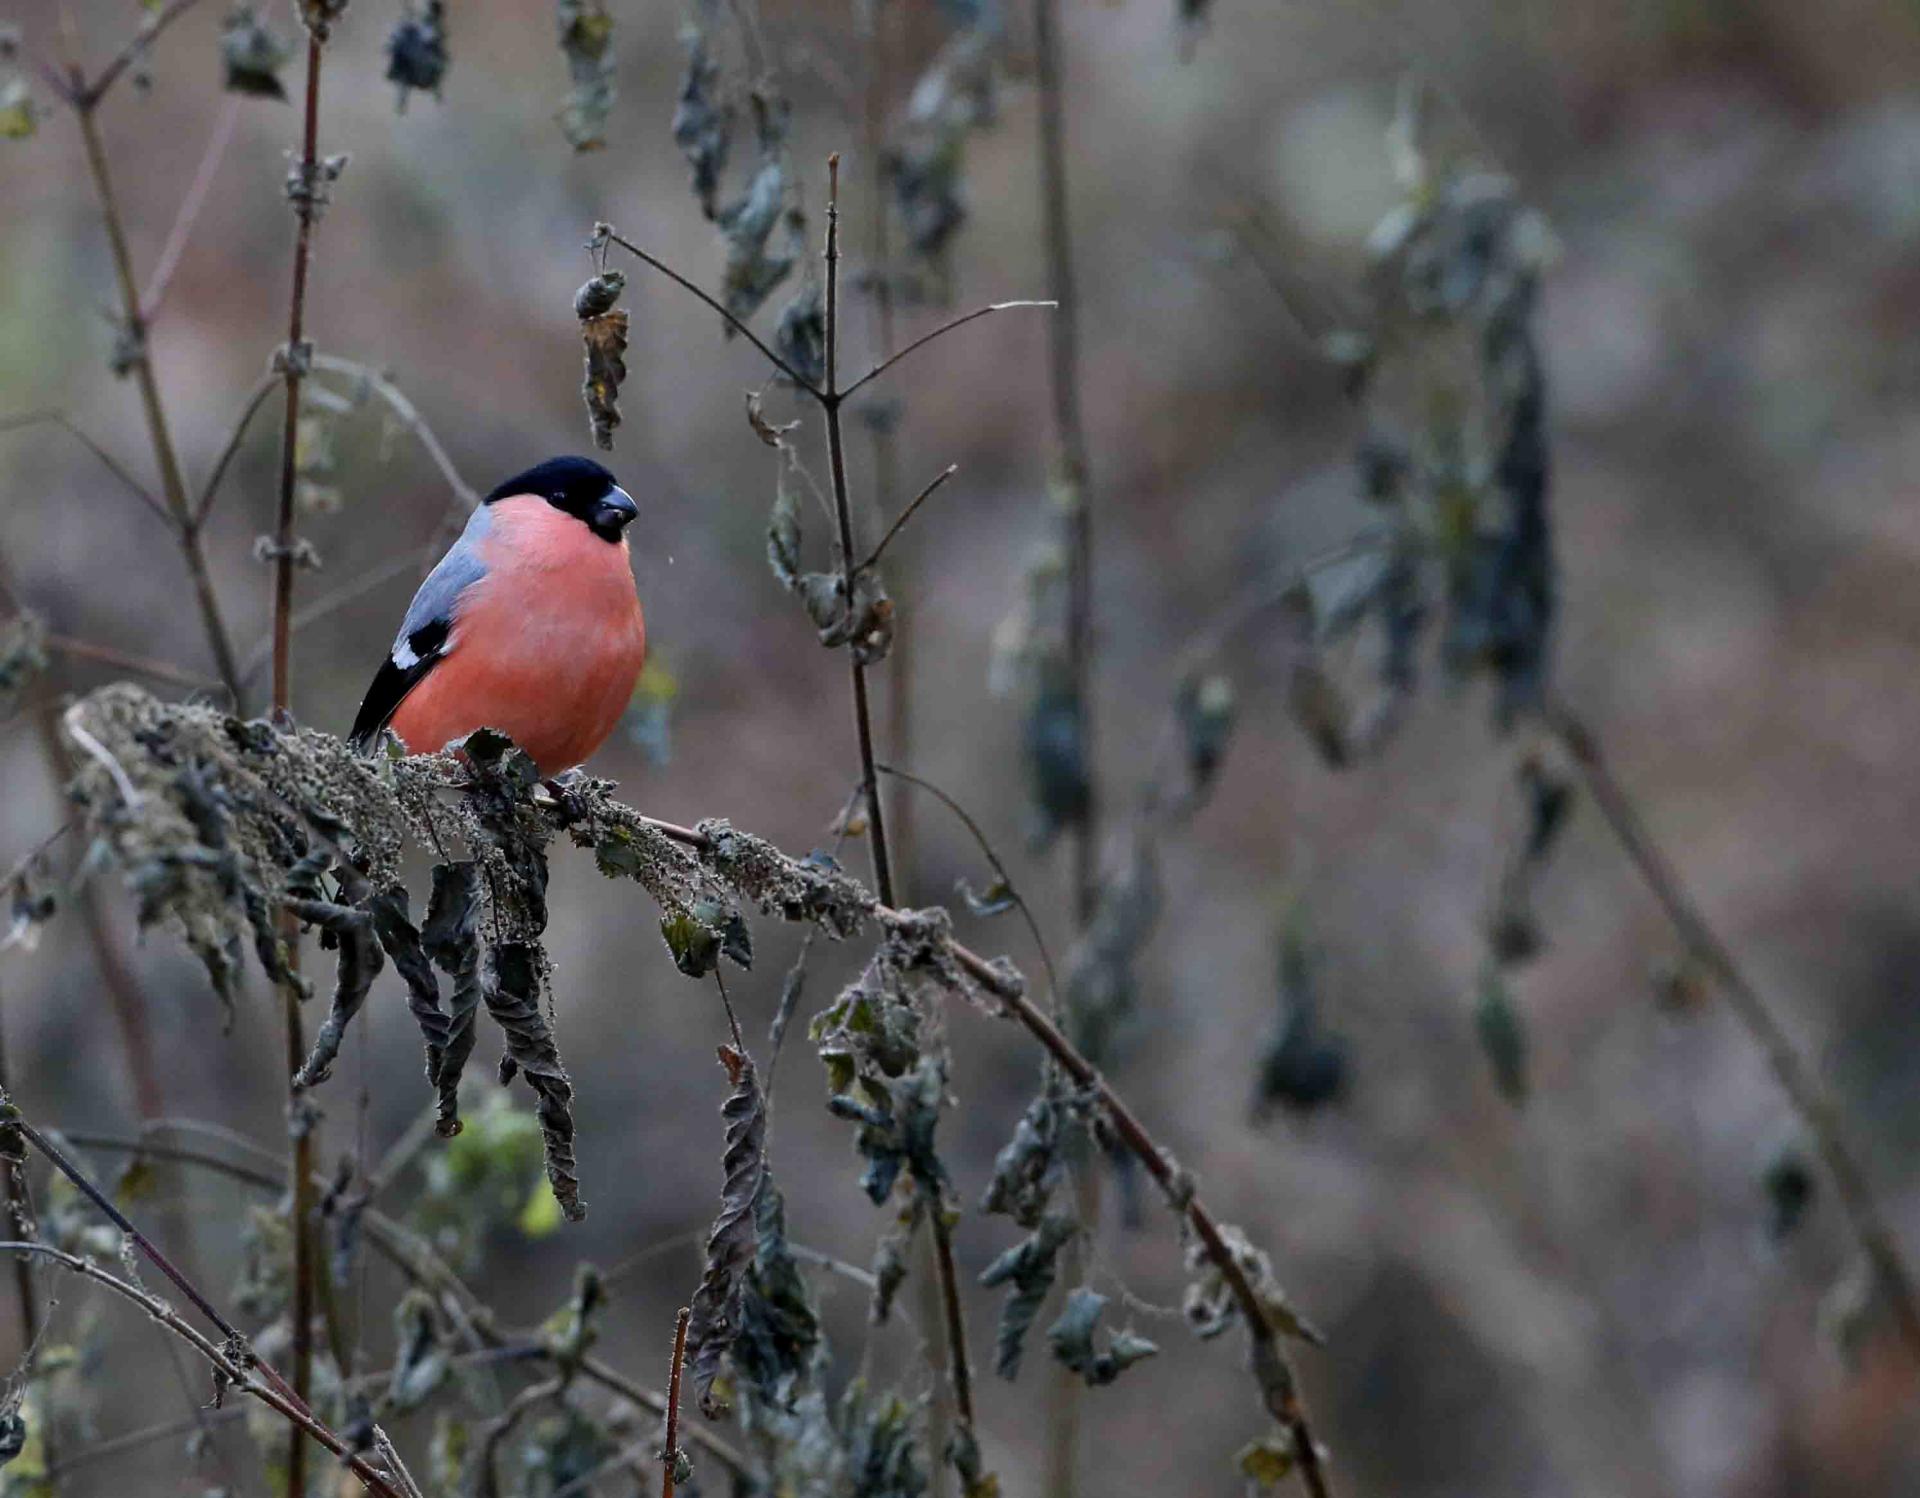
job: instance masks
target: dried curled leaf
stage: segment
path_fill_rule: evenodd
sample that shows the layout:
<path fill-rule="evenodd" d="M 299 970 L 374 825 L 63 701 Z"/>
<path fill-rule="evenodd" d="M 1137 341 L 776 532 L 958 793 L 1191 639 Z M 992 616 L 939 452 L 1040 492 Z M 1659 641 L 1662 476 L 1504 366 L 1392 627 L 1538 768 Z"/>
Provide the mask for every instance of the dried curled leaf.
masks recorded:
<path fill-rule="evenodd" d="M 1805 1216 L 1816 1195 L 1817 1179 L 1805 1150 L 1797 1142 L 1787 1142 L 1777 1148 L 1767 1162 L 1761 1176 L 1761 1183 L 1768 1205 L 1768 1233 L 1775 1242 L 1781 1242 L 1791 1236 Z"/>
<path fill-rule="evenodd" d="M 1235 1464 L 1257 1494 L 1264 1495 L 1276 1492 L 1292 1473 L 1297 1462 L 1292 1439 L 1284 1433 L 1277 1432 L 1245 1445 L 1236 1455 Z"/>
<path fill-rule="evenodd" d="M 0 140 L 21 140 L 31 138 L 37 131 L 40 112 L 26 79 L 17 73 L 9 72 L 0 78 Z"/>
<path fill-rule="evenodd" d="M 741 1333 L 746 1269 L 755 1255 L 760 1198 L 769 1181 L 766 1158 L 766 1106 L 751 1057 L 731 1047 L 722 1047 L 718 1052 L 732 1089 L 721 1111 L 727 1125 L 721 1210 L 708 1235 L 705 1272 L 691 1304 L 687 1361 L 703 1413 L 718 1419 L 730 1406 L 719 1384 L 722 1360 Z"/>
<path fill-rule="evenodd" d="M 587 1211 L 580 1198 L 573 1144 L 575 1128 L 571 1110 L 572 1088 L 540 1003 L 541 982 L 539 949 L 524 941 L 493 944 L 481 974 L 481 996 L 491 1017 L 504 1031 L 507 1052 L 501 1068 L 504 1082 L 518 1069 L 537 1095 L 536 1115 L 541 1127 L 548 1180 L 566 1218 L 578 1221 Z"/>
<path fill-rule="evenodd" d="M 1010 1216 L 1020 1226 L 1032 1229 L 1038 1226 L 1054 1190 L 1065 1170 L 1060 1154 L 1064 1106 L 1049 1090 L 1036 1097 L 1024 1112 L 1009 1143 L 996 1155 L 992 1176 L 982 1200 L 982 1211 Z"/>
<path fill-rule="evenodd" d="M 1095 1348 L 1094 1335 L 1108 1298 L 1083 1285 L 1070 1292 L 1062 1313 L 1047 1333 L 1055 1357 L 1070 1370 L 1079 1374 L 1090 1388 L 1112 1383 L 1125 1369 L 1160 1351 L 1155 1343 L 1126 1330 L 1113 1334 L 1106 1349 Z"/>
<path fill-rule="evenodd" d="M 751 931 L 739 911 L 728 908 L 716 900 L 704 899 L 684 908 L 672 908 L 662 914 L 660 929 L 678 970 L 690 978 L 702 978 L 713 972 L 723 956 L 745 970 L 752 967 Z"/>
<path fill-rule="evenodd" d="M 817 386 L 825 381 L 825 315 L 821 288 L 816 282 L 802 286 L 781 311 L 775 330 L 775 348 L 788 365 L 805 380 Z"/>
<path fill-rule="evenodd" d="M 730 149 L 734 111 L 720 94 L 721 69 L 709 52 L 705 33 L 691 27 L 685 38 L 688 46 L 687 67 L 672 120 L 672 136 L 691 168 L 691 184 L 705 216 L 709 221 L 717 217 L 717 193 Z"/>
<path fill-rule="evenodd" d="M 1236 702 L 1232 680 L 1219 672 L 1183 679 L 1176 698 L 1175 713 L 1182 732 L 1188 779 L 1192 795 L 1201 796 L 1211 787 L 1231 737 L 1236 714 Z"/>
<path fill-rule="evenodd" d="M 40 932 L 57 912 L 61 900 L 47 879 L 38 858 L 30 858 L 16 868 L 9 877 L 7 885 L 8 922 L 4 934 L 0 934 L 0 953 L 15 947 L 31 952 L 38 944 Z"/>
<path fill-rule="evenodd" d="M 363 1004 L 385 961 L 370 912 L 354 906 L 316 899 L 289 899 L 287 908 L 306 925 L 321 929 L 323 945 L 334 945 L 338 952 L 335 987 L 327 1017 L 316 1032 L 310 1055 L 294 1077 L 295 1088 L 308 1088 L 327 1080 L 348 1026 Z"/>
<path fill-rule="evenodd" d="M 577 153 L 605 148 L 605 129 L 615 98 L 612 39 L 613 19 L 603 0 L 557 0 L 556 17 L 559 45 L 568 66 L 570 89 L 557 119 L 567 140 Z"/>
<path fill-rule="evenodd" d="M 1347 1049 L 1338 1037 L 1325 1034 L 1319 1026 L 1314 976 L 1314 954 L 1310 945 L 1303 906 L 1295 902 L 1282 925 L 1278 979 L 1280 1013 L 1275 1032 L 1260 1061 L 1254 1111 L 1258 1118 L 1277 1105 L 1306 1115 L 1340 1098 L 1347 1081 Z"/>
<path fill-rule="evenodd" d="M 432 873 L 433 885 L 424 930 L 416 930 L 411 923 L 407 890 L 398 886 L 372 900 L 371 909 L 375 931 L 408 988 L 409 1007 L 426 1043 L 426 1073 L 437 1094 L 437 1131 L 445 1137 L 459 1132 L 458 1086 L 474 1044 L 474 1017 L 480 1004 L 478 923 L 481 901 L 480 868 L 474 861 L 435 865 Z M 435 966 L 454 980 L 449 1009 L 442 1010 Z"/>
<path fill-rule="evenodd" d="M 0 705 L 4 705 L 47 669 L 49 663 L 44 624 L 35 614 L 21 613 L 0 624 Z"/>
<path fill-rule="evenodd" d="M 395 1354 L 382 1404 L 382 1416 L 403 1414 L 420 1408 L 444 1385 L 452 1369 L 453 1352 L 439 1308 L 431 1295 L 415 1287 L 405 1294 L 394 1309 Z"/>
<path fill-rule="evenodd" d="M 225 88 L 235 93 L 284 101 L 288 96 L 278 74 L 291 56 L 291 47 L 263 22 L 252 4 L 238 4 L 231 10 L 223 23 L 219 41 Z"/>
<path fill-rule="evenodd" d="M 791 1251 L 786 1235 L 784 1201 L 768 1169 L 755 1206 L 755 1255 L 746 1272 L 740 1306 L 739 1329 L 730 1354 L 739 1381 L 759 1399 L 790 1409 L 799 1390 L 812 1376 L 825 1349 L 813 1294 Z"/>
<path fill-rule="evenodd" d="M 1002 1308 L 996 1336 L 996 1371 L 1007 1380 L 1016 1379 L 1024 1354 L 1026 1338 L 1056 1278 L 1058 1255 L 1079 1229 L 1074 1219 L 1063 1214 L 1046 1214 L 1028 1237 L 999 1255 L 980 1275 L 979 1282 L 984 1288 L 1011 1287 Z"/>
<path fill-rule="evenodd" d="M 575 312 L 580 321 L 585 352 L 585 375 L 582 390 L 589 414 L 595 446 L 603 450 L 613 450 L 613 433 L 622 420 L 617 398 L 628 373 L 625 361 L 630 324 L 629 312 L 614 306 L 625 286 L 624 273 L 609 269 L 590 278 L 575 295 Z"/>
<path fill-rule="evenodd" d="M 1296 1312 L 1277 1281 L 1268 1254 L 1254 1246 L 1239 1227 L 1223 1223 L 1218 1231 L 1242 1277 L 1247 1281 L 1272 1330 L 1315 1346 L 1323 1345 L 1324 1338 Z M 1183 1295 L 1182 1312 L 1191 1330 L 1204 1340 L 1219 1336 L 1242 1319 L 1244 1310 L 1221 1270 L 1207 1252 L 1204 1243 L 1197 1236 L 1187 1243 L 1186 1267 L 1194 1276 Z"/>
<path fill-rule="evenodd" d="M 418 11 L 409 6 L 395 26 L 387 41 L 388 63 L 386 78 L 397 86 L 397 108 L 404 114 L 411 92 L 426 91 L 438 98 L 449 59 L 446 34 L 444 0 L 425 0 Z"/>
<path fill-rule="evenodd" d="M 1490 961 L 1483 966 L 1474 1012 L 1475 1033 L 1491 1068 L 1496 1086 L 1504 1098 L 1516 1106 L 1524 1102 L 1527 1094 L 1527 1038 L 1524 1020 L 1512 997 L 1498 965 Z"/>

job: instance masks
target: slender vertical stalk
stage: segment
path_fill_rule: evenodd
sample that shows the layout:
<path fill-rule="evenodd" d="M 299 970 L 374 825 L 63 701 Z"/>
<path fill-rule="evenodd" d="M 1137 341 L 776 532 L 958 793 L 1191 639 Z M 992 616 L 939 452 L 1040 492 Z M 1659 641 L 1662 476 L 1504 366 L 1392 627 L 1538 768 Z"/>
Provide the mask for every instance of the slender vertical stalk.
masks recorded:
<path fill-rule="evenodd" d="M 680 1457 L 678 1445 L 680 1404 L 685 1351 L 691 1312 L 683 1307 L 678 1313 L 670 1368 L 665 1425 L 664 1473 L 662 1487 L 662 1498 L 675 1498 L 676 1470 Z"/>
<path fill-rule="evenodd" d="M 850 607 L 852 602 L 857 553 L 846 472 L 842 416 L 842 397 L 837 388 L 839 263 L 838 152 L 829 157 L 830 180 L 826 250 L 825 381 L 820 397 L 825 418 L 843 586 Z M 866 666 L 850 648 L 849 658 L 863 789 L 869 811 L 869 844 L 876 886 L 885 902 L 894 903 L 891 859 L 883 804 L 878 792 Z"/>
<path fill-rule="evenodd" d="M 826 423 L 843 585 L 851 605 L 857 552 L 846 471 L 841 412 L 844 396 L 838 387 L 839 155 L 830 155 L 826 253 L 826 335 L 824 388 L 817 393 Z M 959 1423 L 969 1435 L 974 1425 L 970 1366 L 949 1225 L 937 1200 L 928 1212 L 947 1330 L 949 1382 Z M 878 783 L 865 665 L 849 648 L 858 747 L 869 816 L 869 839 L 877 890 L 883 903 L 892 906 L 896 901 L 884 809 Z"/>
<path fill-rule="evenodd" d="M 304 344 L 304 323 L 314 224 L 322 189 L 318 151 L 318 110 L 326 31 L 309 23 L 302 142 L 294 200 L 297 224 L 287 342 L 284 354 L 285 397 L 273 562 L 271 674 L 271 704 L 277 716 L 291 709 L 292 602 L 295 564 L 294 506 L 300 390 L 310 359 Z M 292 1151 L 289 1165 L 293 1244 L 292 1377 L 295 1394 L 305 1402 L 311 1382 L 318 1269 L 313 1185 L 314 1131 L 317 1123 L 292 1080 L 303 1064 L 306 1049 L 298 990 L 289 982 L 283 990 Z M 297 1426 L 289 1435 L 287 1498 L 305 1498 L 307 1441 Z M 298 956 L 298 924 L 288 917 L 282 920 L 291 964 Z"/>
<path fill-rule="evenodd" d="M 868 170 L 867 258 L 869 291 L 874 307 L 872 354 L 875 365 L 884 364 L 896 350 L 895 309 L 885 152 L 885 122 L 888 76 L 884 19 L 886 0 L 865 0 L 863 11 L 867 55 L 863 107 L 863 149 Z M 887 715 L 888 758 L 899 764 L 912 764 L 912 611 L 896 613 L 889 657 Z M 899 493 L 899 441 L 891 410 L 874 411 L 870 430 L 875 496 L 886 503 Z M 913 867 L 914 805 L 912 797 L 896 797 L 891 805 L 893 848 L 904 870 Z"/>
<path fill-rule="evenodd" d="M 213 584 L 146 344 L 147 324 L 96 114 L 98 95 L 76 97 L 74 104 L 90 174 L 107 232 L 121 306 L 121 315 L 132 356 L 131 373 L 139 392 L 165 500 L 194 590 L 195 599 L 219 678 L 238 705 L 240 698 L 240 678 L 233 649 Z"/>
<path fill-rule="evenodd" d="M 1718 985 L 1732 1011 L 1753 1038 L 1829 1170 L 1854 1233 L 1879 1282 L 1903 1340 L 1915 1361 L 1920 1363 L 1920 1294 L 1860 1159 L 1841 1122 L 1839 1110 L 1817 1075 L 1679 880 L 1679 876 L 1652 837 L 1633 802 L 1613 774 L 1593 732 L 1563 704 L 1550 703 L 1545 716 L 1548 729 L 1566 749 L 1607 826 L 1676 931 L 1690 956 Z"/>
<path fill-rule="evenodd" d="M 888 80 L 884 17 L 887 0 L 864 0 L 861 11 L 866 52 L 863 98 L 863 150 L 867 172 L 867 286 L 874 308 L 870 353 L 874 366 L 884 364 L 896 351 L 895 307 L 885 152 L 885 120 Z M 912 681 L 913 617 L 911 609 L 896 613 L 887 666 L 886 737 L 888 758 L 897 764 L 912 764 Z M 927 1358 L 936 1369 L 949 1359 L 950 1312 L 957 1300 L 949 1295 L 940 1278 L 952 1267 L 951 1255 L 942 1256 L 931 1234 L 924 1253 L 927 1272 L 919 1276 Z M 892 409 L 872 411 L 869 429 L 874 496 L 884 503 L 899 493 L 899 443 Z M 890 807 L 892 846 L 905 874 L 913 868 L 915 802 L 911 796 L 893 796 Z M 929 1415 L 929 1446 L 936 1454 L 944 1451 L 950 1434 L 956 1400 L 951 1384 L 937 1384 Z M 949 1472 L 944 1462 L 935 1462 L 931 1478 L 932 1498 L 943 1498 L 950 1490 Z M 890 796 L 890 789 L 873 785 L 872 797 Z"/>
<path fill-rule="evenodd" d="M 1078 931 L 1090 924 L 1098 900 L 1100 805 L 1095 770 L 1092 700 L 1092 535 L 1087 452 L 1080 396 L 1078 317 L 1069 199 L 1059 0 L 1034 0 L 1035 65 L 1038 93 L 1040 185 L 1048 297 L 1059 305 L 1048 327 L 1050 386 L 1054 436 L 1053 485 L 1065 529 L 1068 675 L 1079 718 L 1081 752 L 1087 782 L 1084 815 L 1071 830 L 1073 907 Z M 1051 1393 L 1046 1464 L 1046 1491 L 1055 1498 L 1071 1498 L 1077 1487 L 1082 1381 L 1056 1368 Z M 1078 1211 L 1085 1233 L 1093 1233 L 1099 1220 L 1100 1182 L 1092 1160 L 1073 1175 Z M 1063 1283 L 1072 1284 L 1085 1274 L 1084 1244 L 1078 1236 L 1067 1247 Z"/>
<path fill-rule="evenodd" d="M 1082 927 L 1091 917 L 1098 895 L 1099 803 L 1093 774 L 1092 663 L 1092 538 L 1087 450 L 1080 399 L 1078 317 L 1070 222 L 1058 0 L 1035 0 L 1034 27 L 1040 132 L 1040 175 L 1048 296 L 1058 307 L 1048 326 L 1050 382 L 1055 447 L 1054 478 L 1066 532 L 1067 642 L 1071 682 L 1080 715 L 1081 740 L 1089 781 L 1085 815 L 1072 831 L 1074 903 Z"/>

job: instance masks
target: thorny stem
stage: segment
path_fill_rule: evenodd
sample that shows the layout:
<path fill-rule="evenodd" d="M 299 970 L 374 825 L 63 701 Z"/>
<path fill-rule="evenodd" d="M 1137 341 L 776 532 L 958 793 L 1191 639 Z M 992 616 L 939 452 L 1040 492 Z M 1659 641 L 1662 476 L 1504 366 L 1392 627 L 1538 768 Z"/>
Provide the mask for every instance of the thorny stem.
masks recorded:
<path fill-rule="evenodd" d="M 97 101 L 118 70 L 112 65 L 99 81 L 73 99 L 90 173 L 106 227 L 120 297 L 124 334 L 131 344 L 131 372 L 139 390 L 166 504 L 194 590 L 196 602 L 221 681 L 238 705 L 240 698 L 240 680 L 230 639 L 210 575 L 201 537 L 190 510 L 186 487 L 159 392 L 147 343 L 147 330 L 124 229 L 95 112 Z M 194 0 L 177 1 L 146 30 L 149 37 Z"/>
<path fill-rule="evenodd" d="M 295 562 L 294 507 L 300 391 L 310 352 L 304 345 L 305 308 L 315 222 L 323 189 L 318 152 L 319 98 L 326 38 L 323 28 L 308 25 L 301 156 L 295 169 L 297 225 L 287 339 L 283 357 L 285 396 L 273 563 L 271 704 L 276 716 L 289 712 L 291 697 L 291 622 Z M 292 1349 L 294 1390 L 303 1402 L 310 1387 L 317 1288 L 313 1163 L 317 1117 L 294 1081 L 303 1065 L 306 1050 L 298 986 L 291 978 L 283 986 L 291 1142 L 290 1183 L 293 1253 Z M 306 1448 L 297 1431 L 289 1441 L 287 1498 L 306 1498 Z M 291 969 L 298 961 L 298 925 L 291 916 L 281 917 Z"/>
<path fill-rule="evenodd" d="M 1091 1091 L 1118 1138 L 1151 1174 L 1192 1229 L 1240 1309 L 1253 1345 L 1253 1370 L 1262 1390 L 1265 1406 L 1289 1432 L 1301 1476 L 1310 1498 L 1329 1498 L 1331 1491 L 1292 1372 L 1280 1347 L 1280 1336 L 1259 1296 L 1223 1238 L 1217 1222 L 1199 1198 L 1193 1186 L 1095 1066 L 1083 1056 L 1047 1014 L 1026 996 L 1022 982 L 957 940 L 947 947 L 956 963 L 1046 1050 L 1076 1084 Z M 712 853 L 713 842 L 698 830 L 638 815 L 634 821 L 694 851 Z M 881 901 L 870 913 L 882 922 L 899 919 L 901 913 Z"/>
<path fill-rule="evenodd" d="M 839 261 L 838 153 L 830 155 L 825 258 L 825 388 L 820 400 L 826 424 L 843 588 L 848 605 L 852 607 L 855 548 L 841 418 L 842 393 L 837 391 Z M 928 1214 L 947 1331 L 948 1373 L 957 1419 L 964 1433 L 972 1434 L 974 1417 L 968 1349 L 949 1224 L 939 1201 L 934 1201 Z M 870 843 L 877 889 L 884 904 L 896 903 L 883 800 L 878 787 L 866 669 L 858 654 L 848 649 L 862 782 L 866 792 Z"/>
<path fill-rule="evenodd" d="M 1603 820 L 1674 928 L 1692 959 L 1717 983 L 1734 1014 L 1751 1035 L 1829 1169 L 1855 1235 L 1880 1284 L 1910 1355 L 1920 1363 L 1920 1294 L 1859 1157 L 1844 1128 L 1838 1108 L 1815 1072 L 1682 884 L 1671 862 L 1654 840 L 1631 798 L 1615 777 L 1592 730 L 1564 704 L 1550 700 L 1544 714 L 1546 726 L 1570 756 Z"/>
<path fill-rule="evenodd" d="M 663 1498 L 674 1498 L 676 1467 L 680 1458 L 678 1446 L 680 1401 L 685 1350 L 691 1312 L 684 1306 L 678 1313 L 670 1367 L 665 1430 L 664 1471 L 662 1489 Z"/>

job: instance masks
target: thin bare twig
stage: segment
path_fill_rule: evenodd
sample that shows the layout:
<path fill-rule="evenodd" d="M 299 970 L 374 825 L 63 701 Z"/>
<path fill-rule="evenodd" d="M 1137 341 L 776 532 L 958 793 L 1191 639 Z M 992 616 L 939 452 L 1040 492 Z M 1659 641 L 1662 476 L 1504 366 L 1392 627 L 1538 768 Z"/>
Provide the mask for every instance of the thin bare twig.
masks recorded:
<path fill-rule="evenodd" d="M 596 224 L 595 237 L 619 246 L 680 286 L 720 315 L 735 332 L 741 335 L 791 382 L 817 399 L 824 399 L 826 393 L 803 377 L 756 335 L 748 325 L 707 292 L 665 263 L 615 232 L 609 224 Z"/>
<path fill-rule="evenodd" d="M 676 1469 L 681 1458 L 678 1446 L 681 1386 L 686 1344 L 691 1312 L 684 1306 L 678 1312 L 671 1360 L 665 1423 L 665 1441 L 662 1498 L 674 1498 L 676 1482 Z"/>
<path fill-rule="evenodd" d="M 209 474 L 191 514 L 191 525 L 196 532 L 203 527 L 213 507 L 223 480 L 254 418 L 273 392 L 282 387 L 282 376 L 270 371 L 259 379 L 243 405 L 241 413 Z"/>
<path fill-rule="evenodd" d="M 240 701 L 240 682 L 232 646 L 200 537 L 194 528 L 186 486 L 147 346 L 148 330 L 134 278 L 131 256 L 95 110 L 99 97 L 139 49 L 134 46 L 120 56 L 91 88 L 81 91 L 74 104 L 90 175 L 103 217 L 115 271 L 124 337 L 129 347 L 131 373 L 138 388 L 160 478 L 162 495 L 193 585 L 196 603 L 219 677 L 238 705 Z M 144 29 L 141 47 L 195 1 L 175 0 Z"/>
<path fill-rule="evenodd" d="M 894 520 L 867 558 L 853 570 L 856 574 L 868 571 L 875 567 L 888 546 L 926 500 L 958 471 L 958 464 L 952 464 L 931 480 Z"/>
<path fill-rule="evenodd" d="M 913 340 L 877 364 L 838 393 L 841 400 L 850 397 L 869 383 L 879 378 L 895 365 L 924 346 L 969 323 L 997 312 L 1019 309 L 1055 309 L 1061 304 L 1052 300 L 1013 300 L 983 306 L 954 318 Z"/>
<path fill-rule="evenodd" d="M 167 662 L 56 633 L 49 633 L 41 637 L 47 648 L 70 658 L 95 662 L 123 670 L 136 672 L 192 690 L 218 691 L 221 684 L 209 677 L 182 669 Z"/>
<path fill-rule="evenodd" d="M 63 412 L 47 408 L 0 419 L 0 434 L 44 424 L 57 425 L 82 445 L 136 498 L 160 519 L 171 527 L 173 518 L 166 505 Z"/>
<path fill-rule="evenodd" d="M 285 394 L 273 560 L 271 705 L 277 715 L 291 711 L 291 619 L 296 551 L 294 527 L 300 394 L 310 352 L 304 340 L 305 307 L 315 224 L 326 191 L 318 152 L 319 104 L 327 30 L 308 17 L 302 150 L 295 168 L 293 202 L 297 221 L 286 345 L 282 361 Z M 282 984 L 291 1148 L 289 1166 L 293 1247 L 292 1348 L 294 1387 L 303 1400 L 310 1385 L 313 1359 L 313 1319 L 319 1294 L 313 1173 L 316 1118 L 311 1114 L 297 1082 L 306 1051 L 300 992 L 292 979 Z M 306 1498 L 305 1445 L 296 1438 L 289 1444 L 286 1498 Z M 280 916 L 290 969 L 298 963 L 298 921 L 287 911 Z"/>
<path fill-rule="evenodd" d="M 196 4 L 199 0 L 172 0 L 159 10 L 146 14 L 137 33 L 91 82 L 79 88 L 70 98 L 77 111 L 84 115 L 92 112 L 127 68 L 146 52 L 162 33 Z"/>
<path fill-rule="evenodd" d="M 181 205 L 141 301 L 142 316 L 150 322 L 161 306 L 184 252 L 198 217 L 205 204 L 232 136 L 242 104 L 240 97 L 229 95 L 224 102 L 212 136 Z"/>
<path fill-rule="evenodd" d="M 1800 1052 L 1782 1024 L 1688 892 L 1625 789 L 1615 777 L 1592 730 L 1562 702 L 1549 701 L 1544 716 L 1547 728 L 1567 751 L 1608 828 L 1673 927 L 1691 958 L 1716 982 L 1734 1014 L 1750 1034 L 1828 1168 L 1858 1243 L 1874 1270 L 1910 1355 L 1920 1363 L 1920 1294 L 1868 1176 L 1842 1122 L 1840 1112 L 1814 1067 Z"/>
<path fill-rule="evenodd" d="M 1001 888 L 1020 912 L 1036 948 L 1047 976 L 1050 1003 L 1055 1002 L 1059 987 L 1055 965 L 1031 907 L 1015 886 L 1010 873 L 977 822 L 955 798 L 929 780 L 881 762 L 876 767 L 880 772 L 917 788 L 932 796 L 945 807 L 964 825 L 992 869 Z"/>
<path fill-rule="evenodd" d="M 402 426 L 418 440 L 464 509 L 471 511 L 478 508 L 483 500 L 480 492 L 467 482 L 417 407 L 393 381 L 374 367 L 363 362 L 316 351 L 312 361 L 314 369 L 344 376 L 363 383 L 389 407 Z"/>

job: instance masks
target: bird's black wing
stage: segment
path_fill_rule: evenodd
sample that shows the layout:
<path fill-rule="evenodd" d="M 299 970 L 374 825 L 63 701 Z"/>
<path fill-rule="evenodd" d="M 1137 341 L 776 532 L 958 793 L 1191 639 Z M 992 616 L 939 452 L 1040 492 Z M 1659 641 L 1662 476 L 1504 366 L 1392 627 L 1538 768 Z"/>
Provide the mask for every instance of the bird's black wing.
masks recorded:
<path fill-rule="evenodd" d="M 424 679 L 445 655 L 451 624 L 447 618 L 434 619 L 404 635 L 375 675 L 357 715 L 349 739 L 354 748 L 363 752 L 371 749 L 408 694 Z"/>

